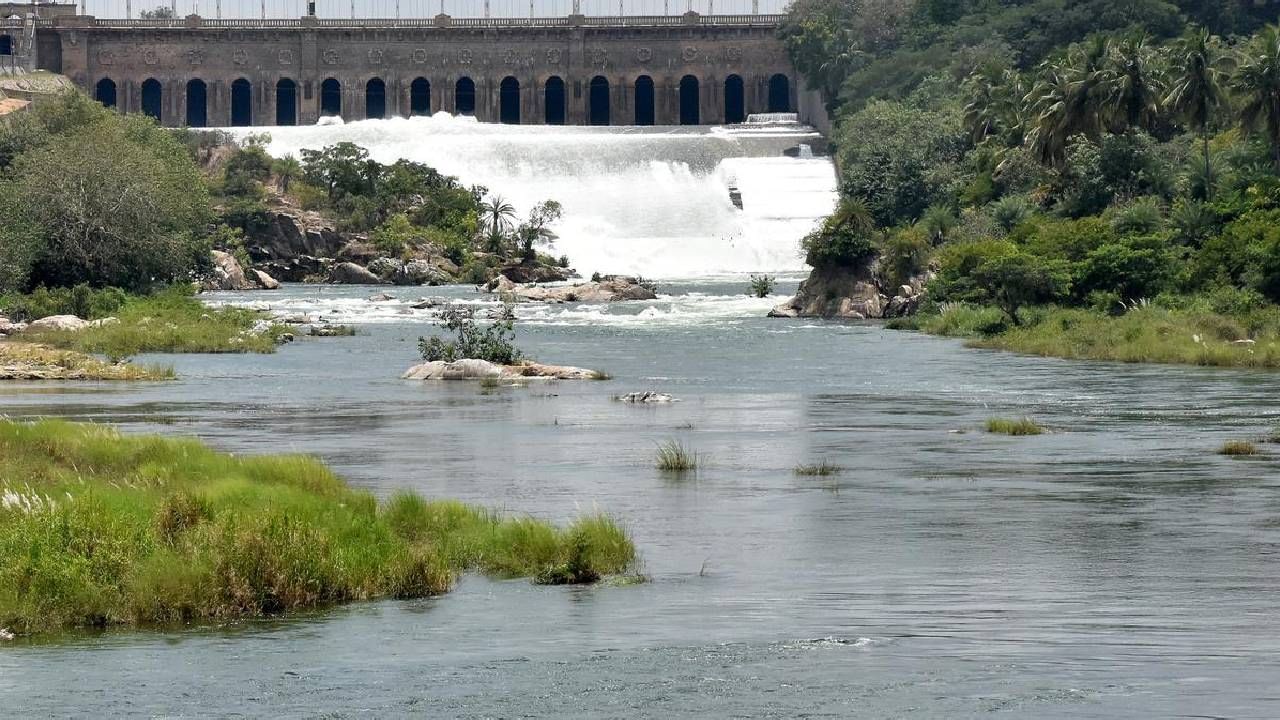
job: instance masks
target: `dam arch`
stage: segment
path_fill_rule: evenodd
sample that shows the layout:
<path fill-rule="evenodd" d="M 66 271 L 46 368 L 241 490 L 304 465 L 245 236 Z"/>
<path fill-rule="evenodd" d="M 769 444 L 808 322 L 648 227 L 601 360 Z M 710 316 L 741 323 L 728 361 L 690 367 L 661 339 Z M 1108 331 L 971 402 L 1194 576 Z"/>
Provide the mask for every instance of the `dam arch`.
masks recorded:
<path fill-rule="evenodd" d="M 276 126 L 290 126 L 298 124 L 298 110 L 297 83 L 290 78 L 282 78 L 277 82 L 275 92 Z"/>
<path fill-rule="evenodd" d="M 117 105 L 117 87 L 115 82 L 109 78 L 102 78 L 95 85 L 94 97 L 99 103 L 108 108 L 115 108 Z"/>
<path fill-rule="evenodd" d="M 410 88 L 410 114 L 413 116 L 429 116 L 431 113 L 431 84 L 425 77 L 418 77 L 412 81 Z"/>
<path fill-rule="evenodd" d="M 161 83 L 154 78 L 149 78 L 141 84 L 141 109 L 142 113 L 158 122 L 162 122 L 163 98 L 163 91 Z"/>
<path fill-rule="evenodd" d="M 547 79 L 544 85 L 544 123 L 548 125 L 564 125 L 566 121 L 566 105 L 567 101 L 564 81 L 561 77 L 554 75 Z"/>
<path fill-rule="evenodd" d="M 598 75 L 591 79 L 588 89 L 588 108 L 589 124 L 595 126 L 610 126 L 611 107 L 610 98 L 610 83 L 606 77 Z"/>
<path fill-rule="evenodd" d="M 341 83 L 336 79 L 331 77 L 322 81 L 320 92 L 320 116 L 342 116 L 342 90 Z"/>
<path fill-rule="evenodd" d="M 239 78 L 231 83 L 231 126 L 236 127 L 244 127 L 253 125 L 252 100 L 252 84 L 245 78 Z"/>
<path fill-rule="evenodd" d="M 188 127 L 201 128 L 208 126 L 207 84 L 202 80 L 197 78 L 190 80 L 186 83 L 185 111 L 185 122 Z"/>

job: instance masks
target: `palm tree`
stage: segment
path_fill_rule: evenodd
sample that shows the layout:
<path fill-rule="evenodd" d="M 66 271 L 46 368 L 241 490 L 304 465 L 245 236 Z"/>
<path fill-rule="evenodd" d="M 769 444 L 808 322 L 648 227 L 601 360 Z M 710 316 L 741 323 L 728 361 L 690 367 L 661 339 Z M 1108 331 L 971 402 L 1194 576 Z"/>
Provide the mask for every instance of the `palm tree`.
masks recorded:
<path fill-rule="evenodd" d="M 1104 66 L 1109 52 L 1109 41 L 1099 34 L 1083 45 L 1073 46 L 1064 59 L 1044 62 L 1041 66 L 1040 79 L 1023 100 L 1033 119 L 1027 140 L 1037 158 L 1043 163 L 1059 167 L 1065 162 L 1067 145 L 1071 137 L 1082 134 L 1093 140 L 1099 139 L 1102 134 L 1107 85 Z"/>
<path fill-rule="evenodd" d="M 969 128 L 974 144 L 980 144 L 990 137 L 1001 136 L 1002 141 L 1011 146 L 1021 143 L 1025 124 L 1023 100 L 1026 93 L 1021 73 L 1011 70 L 1006 70 L 997 78 L 982 72 L 974 72 L 966 82 L 970 93 L 970 100 L 963 109 L 965 126 Z"/>
<path fill-rule="evenodd" d="M 1271 149 L 1273 165 L 1276 170 L 1280 170 L 1280 27 L 1271 24 L 1262 30 L 1246 50 L 1245 57 L 1233 79 L 1232 88 L 1241 100 L 1238 116 L 1241 127 L 1252 134 L 1262 133 Z"/>
<path fill-rule="evenodd" d="M 516 213 L 515 208 L 501 197 L 495 195 L 481 205 L 482 220 L 490 233 L 502 233 L 507 231 L 513 226 Z"/>
<path fill-rule="evenodd" d="M 302 174 L 302 167 L 298 160 L 292 155 L 287 155 L 274 161 L 272 165 L 272 170 L 277 176 L 280 189 L 282 193 L 288 193 L 291 182 Z"/>
<path fill-rule="evenodd" d="M 1223 49 L 1220 42 L 1204 28 L 1192 30 L 1180 40 L 1174 51 L 1169 94 L 1165 100 L 1166 106 L 1186 123 L 1188 127 L 1200 135 L 1203 147 L 1205 191 L 1208 198 L 1212 192 L 1212 168 L 1210 156 L 1208 129 L 1212 122 L 1216 110 L 1227 102 L 1226 86 L 1231 58 Z"/>
<path fill-rule="evenodd" d="M 1111 128 L 1118 132 L 1134 126 L 1152 131 L 1158 122 L 1162 108 L 1165 82 L 1162 76 L 1158 54 L 1146 33 L 1135 33 L 1114 44 L 1108 56 L 1106 110 L 1111 119 Z"/>

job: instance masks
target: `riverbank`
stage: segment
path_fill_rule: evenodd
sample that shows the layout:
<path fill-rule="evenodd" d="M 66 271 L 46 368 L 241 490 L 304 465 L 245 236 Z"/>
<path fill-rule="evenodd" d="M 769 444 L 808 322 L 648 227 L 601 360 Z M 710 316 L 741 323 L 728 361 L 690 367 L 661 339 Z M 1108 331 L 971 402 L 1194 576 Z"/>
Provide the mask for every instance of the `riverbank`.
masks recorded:
<path fill-rule="evenodd" d="M 174 377 L 173 368 L 137 365 L 130 363 L 108 363 L 83 353 L 52 348 L 38 344 L 0 340 L 0 380 L 86 380 L 91 381 L 114 380 L 168 380 Z"/>
<path fill-rule="evenodd" d="M 948 303 L 935 312 L 888 321 L 889 329 L 916 330 L 939 336 L 964 338 L 970 347 L 997 349 L 1032 355 L 1069 359 L 1139 363 L 1156 363 L 1230 367 L 1280 368 L 1280 326 L 1273 314 L 1261 313 L 1238 317 L 1200 311 L 1170 309 L 1154 306 L 1138 307 L 1117 317 L 1082 309 L 1027 309 L 1019 315 L 1022 325 L 1012 325 L 1003 312 L 995 308 Z"/>
<path fill-rule="evenodd" d="M 48 421 L 29 423 L 0 422 L 0 627 L 22 635 L 68 628 L 179 623 L 259 617 L 359 600 L 424 597 L 447 592 L 460 572 L 475 571 L 498 577 L 530 577 L 547 584 L 581 583 L 631 571 L 636 561 L 635 547 L 617 522 L 601 514 L 584 515 L 565 528 L 527 517 L 512 517 L 471 505 L 401 493 L 380 504 L 370 493 L 352 489 L 317 460 L 301 456 L 238 457 L 213 451 L 196 440 L 123 436 L 106 426 Z"/>

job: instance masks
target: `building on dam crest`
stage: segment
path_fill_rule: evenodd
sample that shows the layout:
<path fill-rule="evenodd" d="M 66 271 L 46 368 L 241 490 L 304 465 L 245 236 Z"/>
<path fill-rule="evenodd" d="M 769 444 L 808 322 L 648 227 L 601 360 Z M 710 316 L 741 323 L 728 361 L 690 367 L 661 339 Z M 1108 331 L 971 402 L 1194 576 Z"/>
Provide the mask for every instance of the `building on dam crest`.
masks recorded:
<path fill-rule="evenodd" d="M 445 113 L 475 116 L 479 121 L 518 124 L 617 125 L 691 125 L 741 122 L 752 113 L 801 112 L 822 106 L 812 94 L 801 90 L 784 46 L 776 37 L 779 15 L 705 15 L 517 18 L 455 18 L 444 14 L 423 20 L 298 18 L 210 20 L 199 16 L 160 20 L 102 19 L 76 13 L 76 5 L 0 4 L 0 33 L 0 56 L 24 48 L 30 65 L 62 74 L 101 102 L 122 111 L 148 114 L 168 126 L 309 125 L 328 115 L 350 120 Z"/>

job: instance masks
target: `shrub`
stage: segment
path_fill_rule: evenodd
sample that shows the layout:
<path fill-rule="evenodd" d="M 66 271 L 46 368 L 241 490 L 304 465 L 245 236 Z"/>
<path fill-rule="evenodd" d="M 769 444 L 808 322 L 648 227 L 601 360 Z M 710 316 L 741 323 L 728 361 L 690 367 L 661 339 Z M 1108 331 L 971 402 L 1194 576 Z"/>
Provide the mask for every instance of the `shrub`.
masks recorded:
<path fill-rule="evenodd" d="M 769 296 L 772 292 L 774 287 L 775 281 L 774 277 L 766 274 L 756 275 L 750 275 L 751 294 L 758 298 L 764 298 Z"/>
<path fill-rule="evenodd" d="M 1008 233 L 1031 217 L 1032 213 L 1032 206 L 1026 199 L 1018 196 L 1009 196 L 1001 199 L 991 205 L 991 217 L 1000 229 Z"/>
<path fill-rule="evenodd" d="M 798 476 L 819 476 L 824 477 L 834 475 L 842 472 L 842 468 L 825 460 L 812 464 L 797 464 L 793 470 L 794 474 Z"/>
<path fill-rule="evenodd" d="M 980 265 L 973 273 L 973 278 L 976 283 L 987 288 L 995 304 L 1002 309 L 1015 325 L 1020 323 L 1017 311 L 1025 305 L 1052 302 L 1066 295 L 1070 287 L 1070 276 L 1066 263 L 1062 261 L 1042 258 L 1025 253 L 1018 253 L 991 259 Z"/>
<path fill-rule="evenodd" d="M 835 212 L 818 228 L 801 240 L 806 262 L 813 267 L 856 267 L 875 255 L 875 223 L 864 203 L 844 198 Z"/>
<path fill-rule="evenodd" d="M 899 230 L 889 234 L 882 244 L 881 255 L 881 268 L 892 288 L 909 283 L 911 279 L 927 269 L 932 249 L 928 236 L 921 229 L 913 227 Z"/>
<path fill-rule="evenodd" d="M 1160 231 L 1164 221 L 1161 205 L 1158 198 L 1148 197 L 1142 197 L 1124 206 L 1114 207 L 1109 210 L 1110 222 L 1113 229 L 1118 235 L 1145 235 Z"/>
<path fill-rule="evenodd" d="M 504 365 L 515 364 L 523 358 L 522 353 L 514 344 L 514 325 L 512 308 L 508 305 L 505 316 L 483 327 L 474 319 L 475 309 L 454 306 L 443 309 L 438 326 L 456 334 L 454 340 L 446 340 L 438 336 L 419 338 L 419 350 L 424 360 L 450 362 L 461 359 L 476 359 Z"/>
<path fill-rule="evenodd" d="M 1002 434 L 1012 436 L 1024 436 L 1039 435 L 1044 432 L 1043 428 L 1030 418 L 1025 417 L 1020 419 L 1014 419 L 992 418 L 986 422 L 986 432 L 994 434 Z"/>
<path fill-rule="evenodd" d="M 371 243 L 380 251 L 389 256 L 397 257 L 403 254 L 406 249 L 414 244 L 420 234 L 412 224 L 406 214 L 398 213 L 389 217 L 384 223 L 373 230 L 369 235 Z"/>

